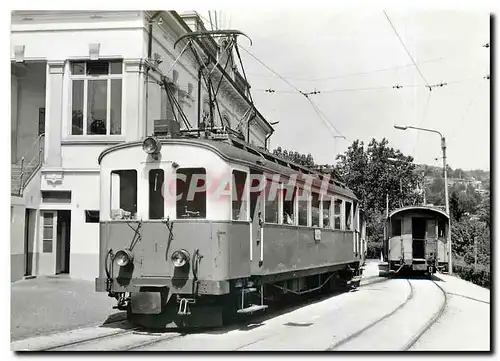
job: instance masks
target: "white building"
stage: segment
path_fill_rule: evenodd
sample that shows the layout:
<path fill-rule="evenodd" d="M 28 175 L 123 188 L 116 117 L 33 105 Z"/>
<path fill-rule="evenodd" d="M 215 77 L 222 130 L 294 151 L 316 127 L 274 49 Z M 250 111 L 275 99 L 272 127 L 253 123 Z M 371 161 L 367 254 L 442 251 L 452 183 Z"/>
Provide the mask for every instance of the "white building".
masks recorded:
<path fill-rule="evenodd" d="M 179 14 L 175 12 L 123 11 L 15 11 L 12 15 L 11 38 L 11 141 L 12 184 L 11 209 L 11 281 L 18 280 L 24 276 L 68 273 L 75 278 L 92 279 L 98 275 L 99 221 L 99 200 L 98 155 L 106 148 L 117 143 L 140 139 L 152 133 L 156 120 L 177 117 L 179 112 L 171 107 L 166 94 L 157 83 L 160 79 L 157 69 L 167 76 L 168 86 L 195 129 L 206 108 L 207 87 L 198 78 L 199 66 L 192 52 L 186 51 L 171 69 L 183 46 L 172 46 L 181 35 L 204 28 L 196 13 Z M 258 111 L 245 118 L 251 105 L 248 95 L 249 87 L 230 59 L 227 71 L 215 70 L 214 75 L 223 77 L 220 88 L 220 116 L 215 117 L 215 125 L 225 125 L 243 132 L 247 141 L 263 147 L 274 130 Z M 196 44 L 196 48 L 214 62 L 224 55 L 213 38 Z"/>

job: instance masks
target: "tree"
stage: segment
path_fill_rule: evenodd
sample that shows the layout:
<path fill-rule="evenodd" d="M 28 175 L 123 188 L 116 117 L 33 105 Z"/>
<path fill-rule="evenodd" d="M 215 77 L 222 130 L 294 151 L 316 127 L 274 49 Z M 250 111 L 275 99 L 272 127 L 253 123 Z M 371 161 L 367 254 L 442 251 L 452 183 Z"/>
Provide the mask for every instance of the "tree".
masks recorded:
<path fill-rule="evenodd" d="M 400 151 L 388 146 L 388 141 L 384 138 L 379 142 L 372 138 L 366 149 L 362 141 L 356 140 L 348 148 L 345 153 L 337 156 L 336 172 L 343 178 L 346 184 L 355 194 L 359 200 L 361 208 L 366 211 L 368 247 L 369 251 L 367 256 L 379 256 L 383 244 L 383 232 L 385 220 L 386 195 L 389 194 L 390 209 L 394 209 L 401 206 L 418 204 L 422 202 L 422 194 L 418 189 L 419 184 L 423 184 L 422 170 L 416 167 L 411 156 L 405 156 Z M 394 158 L 397 162 L 391 162 L 387 158 Z"/>
<path fill-rule="evenodd" d="M 310 153 L 306 155 L 295 151 L 284 149 L 280 146 L 273 150 L 273 154 L 280 157 L 288 160 L 294 163 L 308 167 L 313 167 L 315 164 L 313 156 Z"/>

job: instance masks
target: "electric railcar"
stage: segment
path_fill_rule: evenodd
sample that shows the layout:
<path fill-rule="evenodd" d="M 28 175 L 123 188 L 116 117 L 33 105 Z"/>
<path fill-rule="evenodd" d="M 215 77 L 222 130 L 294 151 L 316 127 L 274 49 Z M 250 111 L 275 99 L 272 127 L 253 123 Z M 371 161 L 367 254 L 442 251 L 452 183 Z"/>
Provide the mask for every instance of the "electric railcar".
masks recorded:
<path fill-rule="evenodd" d="M 364 240 L 364 222 L 355 195 L 336 179 L 326 180 L 323 175 L 287 161 L 228 134 L 221 139 L 191 138 L 180 136 L 164 138 L 149 137 L 142 141 L 125 143 L 108 148 L 99 156 L 100 174 L 100 257 L 99 276 L 96 280 L 96 291 L 105 292 L 119 302 L 115 308 L 126 310 L 132 323 L 150 327 L 186 327 L 219 326 L 229 318 L 266 309 L 268 301 L 287 294 L 301 294 L 359 281 L 366 248 Z"/>
<path fill-rule="evenodd" d="M 387 218 L 385 226 L 385 234 L 384 251 L 386 260 L 389 264 L 390 270 L 398 271 L 403 269 L 407 269 L 415 271 L 422 271 L 432 275 L 439 269 L 447 267 L 448 258 L 449 216 L 443 210 L 429 206 L 410 206 L 397 209 L 391 212 Z"/>

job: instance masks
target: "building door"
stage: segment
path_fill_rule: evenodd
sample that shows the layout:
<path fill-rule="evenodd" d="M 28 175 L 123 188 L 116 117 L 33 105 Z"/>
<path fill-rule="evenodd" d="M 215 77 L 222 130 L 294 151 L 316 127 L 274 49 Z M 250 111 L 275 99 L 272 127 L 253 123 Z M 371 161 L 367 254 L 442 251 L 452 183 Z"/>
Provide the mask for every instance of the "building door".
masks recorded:
<path fill-rule="evenodd" d="M 426 219 L 422 218 L 412 217 L 412 237 L 413 259 L 418 258 L 425 258 L 425 249 L 426 227 Z"/>
<path fill-rule="evenodd" d="M 24 276 L 31 276 L 33 271 L 33 264 L 34 240 L 36 220 L 36 209 L 25 209 L 25 230 L 24 251 L 25 267 Z"/>
<path fill-rule="evenodd" d="M 62 274 L 69 273 L 70 267 L 70 235 L 71 215 L 71 211 L 65 210 L 57 211 L 57 225 L 56 260 L 56 274 Z"/>

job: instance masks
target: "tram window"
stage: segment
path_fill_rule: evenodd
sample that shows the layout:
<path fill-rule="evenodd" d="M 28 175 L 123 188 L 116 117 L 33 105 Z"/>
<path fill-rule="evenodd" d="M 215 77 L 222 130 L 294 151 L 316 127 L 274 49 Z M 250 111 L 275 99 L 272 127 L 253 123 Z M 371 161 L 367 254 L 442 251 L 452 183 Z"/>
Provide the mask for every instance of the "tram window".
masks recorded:
<path fill-rule="evenodd" d="M 302 226 L 308 226 L 308 197 L 309 193 L 305 190 L 301 189 L 299 189 L 298 210 L 298 224 Z"/>
<path fill-rule="evenodd" d="M 164 200 L 162 190 L 163 185 L 164 181 L 164 171 L 161 169 L 151 169 L 149 172 L 149 219 L 162 219 L 164 216 Z"/>
<path fill-rule="evenodd" d="M 206 170 L 203 168 L 185 168 L 183 169 L 177 169 L 176 186 L 176 193 L 177 197 L 176 206 L 176 214 L 177 218 L 206 218 Z"/>
<path fill-rule="evenodd" d="M 315 193 L 312 193 L 311 210 L 312 208 L 312 226 L 315 227 L 319 227 L 320 225 L 319 221 L 320 219 L 320 203 L 319 194 Z"/>
<path fill-rule="evenodd" d="M 341 216 L 342 205 L 343 201 L 340 199 L 335 199 L 334 206 L 334 229 L 342 229 L 341 220 L 342 214 Z"/>
<path fill-rule="evenodd" d="M 113 219 L 130 218 L 136 218 L 137 214 L 137 170 L 117 170 L 111 172 L 111 216 Z"/>
<path fill-rule="evenodd" d="M 352 204 L 351 202 L 345 202 L 345 229 L 348 230 L 352 230 L 352 218 L 351 214 Z"/>
<path fill-rule="evenodd" d="M 257 205 L 260 196 L 262 192 L 261 183 L 266 181 L 263 178 L 261 173 L 257 173 L 251 172 L 250 202 L 250 214 L 252 221 L 257 215 L 258 217 L 258 213 L 262 208 L 261 203 L 260 203 L 256 214 Z"/>
<path fill-rule="evenodd" d="M 296 187 L 290 187 L 284 186 L 282 191 L 283 197 L 283 224 L 291 225 L 295 224 L 295 217 L 294 206 L 296 191 Z"/>
<path fill-rule="evenodd" d="M 392 219 L 391 223 L 392 231 L 392 237 L 399 236 L 401 236 L 402 232 L 402 226 L 401 228 L 402 223 L 402 219 L 395 218 L 397 219 Z"/>
<path fill-rule="evenodd" d="M 326 228 L 332 228 L 331 221 L 330 223 L 331 201 L 330 196 L 325 195 L 323 199 L 323 212 L 322 216 L 323 220 L 323 227 Z"/>
<path fill-rule="evenodd" d="M 277 184 L 269 180 L 266 181 L 265 204 L 265 222 L 272 223 L 278 223 L 278 201 Z"/>
<path fill-rule="evenodd" d="M 446 237 L 445 226 L 445 220 L 441 219 L 438 222 L 438 237 Z"/>
<path fill-rule="evenodd" d="M 232 177 L 233 182 L 232 187 L 232 220 L 247 220 L 247 193 L 249 190 L 245 189 L 247 174 L 248 173 L 236 170 L 233 170 Z"/>

